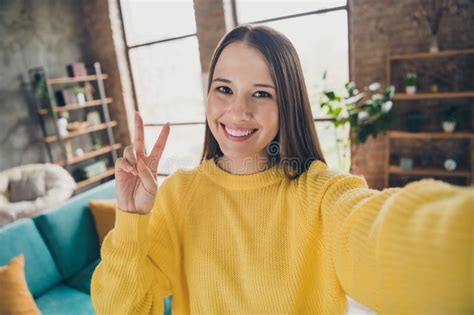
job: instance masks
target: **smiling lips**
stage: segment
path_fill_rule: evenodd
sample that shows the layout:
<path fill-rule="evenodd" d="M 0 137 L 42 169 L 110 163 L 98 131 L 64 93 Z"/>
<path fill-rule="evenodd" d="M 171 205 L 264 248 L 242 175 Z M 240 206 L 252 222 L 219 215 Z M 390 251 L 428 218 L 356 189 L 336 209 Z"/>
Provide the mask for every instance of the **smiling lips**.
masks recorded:
<path fill-rule="evenodd" d="M 237 127 L 230 127 L 220 123 L 220 124 L 223 128 L 224 132 L 229 139 L 234 140 L 240 141 L 245 140 L 251 137 L 258 129 L 243 128 Z"/>

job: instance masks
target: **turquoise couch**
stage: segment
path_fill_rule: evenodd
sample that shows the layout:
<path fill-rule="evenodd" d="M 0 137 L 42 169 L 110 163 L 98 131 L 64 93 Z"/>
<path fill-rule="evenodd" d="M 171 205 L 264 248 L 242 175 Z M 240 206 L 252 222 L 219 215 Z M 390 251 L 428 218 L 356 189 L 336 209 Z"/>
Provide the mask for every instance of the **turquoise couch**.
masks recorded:
<path fill-rule="evenodd" d="M 75 196 L 59 207 L 43 213 L 31 219 L 21 219 L 0 229 L 0 265 L 5 265 L 18 254 L 23 253 L 25 257 L 25 275 L 30 290 L 39 308 L 44 315 L 57 314 L 95 314 L 90 297 L 90 286 L 92 273 L 100 261 L 100 252 L 98 236 L 95 227 L 93 217 L 88 206 L 88 201 L 92 199 L 115 199 L 115 179 Z M 171 295 L 165 299 L 165 314 L 171 314 Z"/>

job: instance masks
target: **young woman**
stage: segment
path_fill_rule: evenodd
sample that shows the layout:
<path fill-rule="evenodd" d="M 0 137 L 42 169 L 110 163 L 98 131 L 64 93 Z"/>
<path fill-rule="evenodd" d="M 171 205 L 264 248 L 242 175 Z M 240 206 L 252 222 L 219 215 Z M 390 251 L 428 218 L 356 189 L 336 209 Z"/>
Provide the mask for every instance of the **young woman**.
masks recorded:
<path fill-rule="evenodd" d="M 98 314 L 163 314 L 164 298 L 172 293 L 172 314 L 345 314 L 347 306 L 346 294 L 378 312 L 394 314 L 459 314 L 473 312 L 473 217 L 474 191 L 433 180 L 422 180 L 400 188 L 392 188 L 381 191 L 369 189 L 364 178 L 329 169 L 325 163 L 314 127 L 302 71 L 295 49 L 285 36 L 268 27 L 247 25 L 235 28 L 220 41 L 211 62 L 206 109 L 206 130 L 202 164 L 190 171 L 180 170 L 168 177 L 158 190 L 155 173 L 171 127 L 165 125 L 149 156 L 145 154 L 142 118 L 136 114 L 136 137 L 134 145 L 126 148 L 123 157 L 116 160 L 116 225 L 104 241 L 101 251 L 102 260 L 93 275 L 91 293 Z"/>

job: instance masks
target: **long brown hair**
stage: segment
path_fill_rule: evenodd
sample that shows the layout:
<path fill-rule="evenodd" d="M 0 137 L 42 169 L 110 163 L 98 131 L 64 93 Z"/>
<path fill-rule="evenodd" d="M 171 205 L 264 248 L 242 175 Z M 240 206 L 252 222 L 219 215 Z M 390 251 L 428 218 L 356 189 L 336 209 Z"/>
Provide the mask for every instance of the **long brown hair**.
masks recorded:
<path fill-rule="evenodd" d="M 258 49 L 264 56 L 270 68 L 271 74 L 276 86 L 279 116 L 279 130 L 275 138 L 267 147 L 267 151 L 271 165 L 278 163 L 282 165 L 286 176 L 290 179 L 294 179 L 307 170 L 313 161 L 318 160 L 325 162 L 314 125 L 309 99 L 298 55 L 290 40 L 284 35 L 270 27 L 261 25 L 244 25 L 234 28 L 221 39 L 214 52 L 210 66 L 207 93 L 209 93 L 214 74 L 216 63 L 225 47 L 234 42 L 242 42 L 251 47 Z M 217 141 L 211 132 L 206 117 L 205 138 L 201 162 L 213 158 L 223 156 L 222 152 Z"/>

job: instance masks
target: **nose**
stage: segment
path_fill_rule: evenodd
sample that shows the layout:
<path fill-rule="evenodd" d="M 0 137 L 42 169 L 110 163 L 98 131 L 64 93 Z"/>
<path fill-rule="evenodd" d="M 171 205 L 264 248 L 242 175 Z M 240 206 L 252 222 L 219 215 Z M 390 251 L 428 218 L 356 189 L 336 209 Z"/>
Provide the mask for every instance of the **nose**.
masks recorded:
<path fill-rule="evenodd" d="M 245 121 L 250 119 L 251 117 L 251 111 L 248 103 L 245 97 L 246 96 L 240 95 L 242 96 L 236 95 L 232 104 L 231 108 L 230 113 L 232 117 L 235 121 Z"/>

